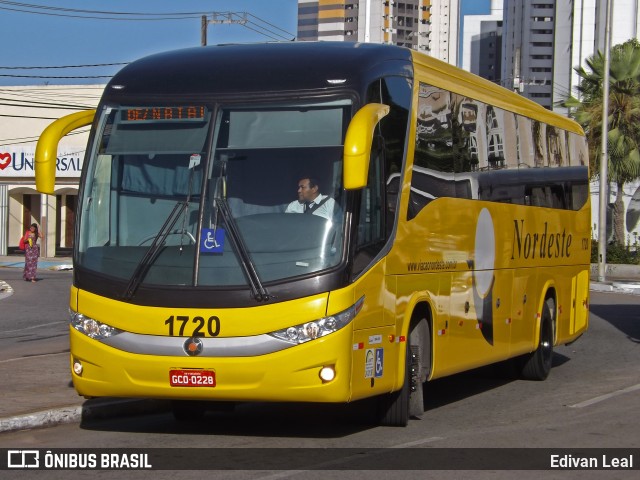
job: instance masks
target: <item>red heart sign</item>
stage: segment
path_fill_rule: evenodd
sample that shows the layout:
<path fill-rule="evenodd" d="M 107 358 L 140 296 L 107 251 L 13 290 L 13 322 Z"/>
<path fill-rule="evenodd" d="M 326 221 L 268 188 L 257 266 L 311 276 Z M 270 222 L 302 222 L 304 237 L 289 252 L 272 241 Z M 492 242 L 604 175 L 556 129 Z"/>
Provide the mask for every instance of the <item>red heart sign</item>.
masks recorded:
<path fill-rule="evenodd" d="M 8 153 L 0 153 L 0 170 L 3 170 L 10 165 L 11 161 L 11 155 Z"/>

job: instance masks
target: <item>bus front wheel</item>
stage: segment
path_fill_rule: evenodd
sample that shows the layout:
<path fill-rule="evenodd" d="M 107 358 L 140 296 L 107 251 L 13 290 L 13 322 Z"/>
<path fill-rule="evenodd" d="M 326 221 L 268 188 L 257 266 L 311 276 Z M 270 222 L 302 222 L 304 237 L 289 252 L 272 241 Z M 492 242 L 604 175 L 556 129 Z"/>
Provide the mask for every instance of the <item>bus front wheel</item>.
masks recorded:
<path fill-rule="evenodd" d="M 423 359 L 430 358 L 429 345 L 425 346 L 424 338 L 429 338 L 429 329 L 428 324 L 424 319 L 411 330 L 407 344 L 405 359 L 405 380 L 401 389 L 395 392 L 378 397 L 378 411 L 379 423 L 384 426 L 406 426 L 410 418 L 420 418 L 424 412 L 423 381 L 425 377 Z M 422 330 L 426 329 L 426 335 Z"/>

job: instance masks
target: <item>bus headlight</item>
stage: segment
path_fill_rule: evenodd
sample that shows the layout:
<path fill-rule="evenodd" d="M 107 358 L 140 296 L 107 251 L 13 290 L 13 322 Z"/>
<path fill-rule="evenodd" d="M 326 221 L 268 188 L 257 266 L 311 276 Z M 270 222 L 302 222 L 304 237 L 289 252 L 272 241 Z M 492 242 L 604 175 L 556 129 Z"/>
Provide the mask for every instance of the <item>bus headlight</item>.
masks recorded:
<path fill-rule="evenodd" d="M 348 325 L 359 312 L 364 301 L 364 297 L 361 297 L 353 306 L 335 315 L 325 317 L 312 321 L 269 333 L 273 337 L 286 341 L 292 344 L 301 344 L 314 339 L 326 336 Z"/>
<path fill-rule="evenodd" d="M 93 339 L 100 340 L 114 336 L 122 332 L 121 330 L 98 321 L 79 313 L 70 310 L 70 324 L 78 331 Z"/>

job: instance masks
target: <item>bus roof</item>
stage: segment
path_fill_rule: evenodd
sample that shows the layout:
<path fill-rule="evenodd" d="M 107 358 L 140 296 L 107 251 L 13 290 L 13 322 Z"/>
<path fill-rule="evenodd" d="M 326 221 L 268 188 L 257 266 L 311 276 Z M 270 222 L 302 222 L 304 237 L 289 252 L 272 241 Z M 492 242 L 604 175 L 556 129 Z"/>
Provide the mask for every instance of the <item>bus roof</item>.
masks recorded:
<path fill-rule="evenodd" d="M 455 67 L 437 59 L 417 52 L 412 52 L 414 63 L 415 77 L 430 84 L 473 99 L 552 125 L 584 136 L 581 126 L 572 120 L 566 117 L 553 112 L 530 100 L 520 95 L 483 78 L 461 69 Z"/>
<path fill-rule="evenodd" d="M 426 55 L 401 47 L 380 44 L 349 42 L 287 42 L 196 47 L 151 55 L 130 63 L 114 76 L 105 90 L 103 100 L 117 99 L 118 103 L 130 98 L 162 96 L 190 97 L 202 99 L 209 97 L 223 98 L 232 96 L 257 97 L 271 97 L 275 94 L 318 94 L 349 90 L 363 95 L 372 81 L 384 75 L 398 75 L 417 78 L 432 85 L 577 133 L 584 134 L 578 124 L 494 83 Z"/>
<path fill-rule="evenodd" d="M 197 47 L 155 54 L 133 62 L 125 67 L 113 77 L 106 90 L 106 95 L 115 94 L 120 98 L 124 96 L 185 95 L 221 97 L 235 95 L 270 95 L 276 92 L 332 92 L 338 90 L 351 90 L 362 93 L 374 79 L 384 74 L 401 75 L 412 78 L 411 51 L 386 45 L 343 42 L 288 42 Z M 121 86 L 119 91 L 113 91 L 112 86 Z"/>

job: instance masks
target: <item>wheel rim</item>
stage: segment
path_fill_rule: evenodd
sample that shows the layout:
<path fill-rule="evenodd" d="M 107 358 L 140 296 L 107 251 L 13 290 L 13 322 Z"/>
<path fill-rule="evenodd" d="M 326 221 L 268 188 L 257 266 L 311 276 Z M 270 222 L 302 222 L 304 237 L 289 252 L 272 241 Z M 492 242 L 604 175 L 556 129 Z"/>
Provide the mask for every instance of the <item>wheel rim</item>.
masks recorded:
<path fill-rule="evenodd" d="M 543 337 L 541 338 L 540 347 L 543 363 L 546 366 L 550 367 L 551 365 L 553 353 L 553 345 L 552 332 L 549 319 L 547 319 L 544 326 L 543 333 Z"/>

